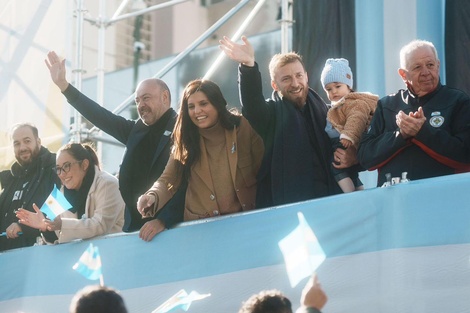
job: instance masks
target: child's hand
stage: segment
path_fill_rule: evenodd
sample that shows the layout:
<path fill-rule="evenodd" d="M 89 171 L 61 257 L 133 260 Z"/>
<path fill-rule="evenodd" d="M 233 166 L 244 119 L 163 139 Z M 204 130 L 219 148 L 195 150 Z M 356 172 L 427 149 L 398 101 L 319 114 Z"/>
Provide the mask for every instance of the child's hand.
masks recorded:
<path fill-rule="evenodd" d="M 343 148 L 347 148 L 345 149 L 349 148 L 351 145 L 352 147 L 352 142 L 350 140 L 343 138 L 344 139 L 340 139 L 340 143 L 345 147 Z"/>

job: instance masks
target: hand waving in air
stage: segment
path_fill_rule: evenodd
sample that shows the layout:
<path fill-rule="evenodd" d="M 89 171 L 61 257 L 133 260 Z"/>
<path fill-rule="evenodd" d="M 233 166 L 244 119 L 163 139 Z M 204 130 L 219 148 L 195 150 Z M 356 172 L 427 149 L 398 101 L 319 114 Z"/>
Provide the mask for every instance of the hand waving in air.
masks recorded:
<path fill-rule="evenodd" d="M 238 44 L 234 42 L 230 39 L 225 36 L 218 42 L 220 43 L 219 48 L 224 51 L 227 56 L 233 60 L 247 66 L 252 67 L 254 66 L 255 62 L 254 50 L 252 46 L 245 35 L 241 37 L 243 44 Z"/>
<path fill-rule="evenodd" d="M 67 88 L 69 84 L 67 80 L 66 81 L 66 76 L 65 59 L 61 60 L 57 54 L 53 50 L 47 54 L 47 58 L 45 62 L 50 72 L 51 78 L 55 84 L 59 87 L 62 92 Z"/>

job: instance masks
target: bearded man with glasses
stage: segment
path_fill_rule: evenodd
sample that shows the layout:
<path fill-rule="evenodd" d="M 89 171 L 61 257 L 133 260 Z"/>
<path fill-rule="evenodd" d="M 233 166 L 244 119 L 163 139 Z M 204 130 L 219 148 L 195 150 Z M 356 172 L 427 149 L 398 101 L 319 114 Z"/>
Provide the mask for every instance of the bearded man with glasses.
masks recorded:
<path fill-rule="evenodd" d="M 20 207 L 33 212 L 33 203 L 40 207 L 45 201 L 51 192 L 55 184 L 59 184 L 59 179 L 54 170 L 56 163 L 56 155 L 41 145 L 41 140 L 38 135 L 38 130 L 34 125 L 27 123 L 14 125 L 10 131 L 16 160 L 11 169 L 0 172 L 0 181 L 2 189 L 0 196 L 0 251 L 23 247 L 32 246 L 40 234 L 38 230 L 19 223 L 15 213 Z"/>

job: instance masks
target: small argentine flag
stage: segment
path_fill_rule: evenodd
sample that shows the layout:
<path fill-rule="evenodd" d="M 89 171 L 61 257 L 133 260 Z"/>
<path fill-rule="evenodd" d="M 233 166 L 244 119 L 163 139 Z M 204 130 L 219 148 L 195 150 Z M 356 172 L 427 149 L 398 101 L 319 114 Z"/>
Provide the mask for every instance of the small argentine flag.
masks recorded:
<path fill-rule="evenodd" d="M 200 294 L 195 291 L 191 291 L 189 295 L 183 288 L 166 301 L 151 313 L 165 313 L 173 311 L 177 309 L 181 309 L 187 312 L 190 306 L 193 301 L 200 300 L 210 296 L 212 294 Z"/>
<path fill-rule="evenodd" d="M 59 215 L 72 207 L 72 206 L 67 200 L 63 194 L 54 186 L 54 188 L 39 211 L 43 212 L 50 220 L 55 220 L 55 217 Z"/>
<path fill-rule="evenodd" d="M 102 279 L 102 273 L 101 266 L 102 268 L 101 260 L 98 248 L 91 243 L 85 251 L 77 262 L 73 267 L 74 271 L 75 270 L 86 278 L 92 280 L 96 280 L 100 279 L 102 285 L 104 285 Z"/>
<path fill-rule="evenodd" d="M 312 275 L 315 271 L 322 263 L 326 257 L 324 252 L 311 228 L 309 226 L 304 216 L 301 212 L 298 212 L 299 225 L 289 234 L 281 240 L 278 243 L 283 255 L 290 283 L 292 288 L 294 287 L 304 278 Z"/>

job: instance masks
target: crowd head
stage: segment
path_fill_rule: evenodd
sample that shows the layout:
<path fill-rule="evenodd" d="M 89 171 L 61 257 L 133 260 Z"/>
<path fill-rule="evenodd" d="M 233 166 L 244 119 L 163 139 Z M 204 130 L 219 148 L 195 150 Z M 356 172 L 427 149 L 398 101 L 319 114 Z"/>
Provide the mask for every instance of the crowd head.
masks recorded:
<path fill-rule="evenodd" d="M 69 309 L 70 313 L 128 313 L 123 299 L 119 293 L 115 289 L 108 287 L 96 285 L 90 285 L 78 291 L 72 299 Z"/>
<path fill-rule="evenodd" d="M 278 290 L 265 290 L 253 295 L 247 300 L 243 304 L 238 313 L 292 313 L 292 305 L 289 299 Z"/>

